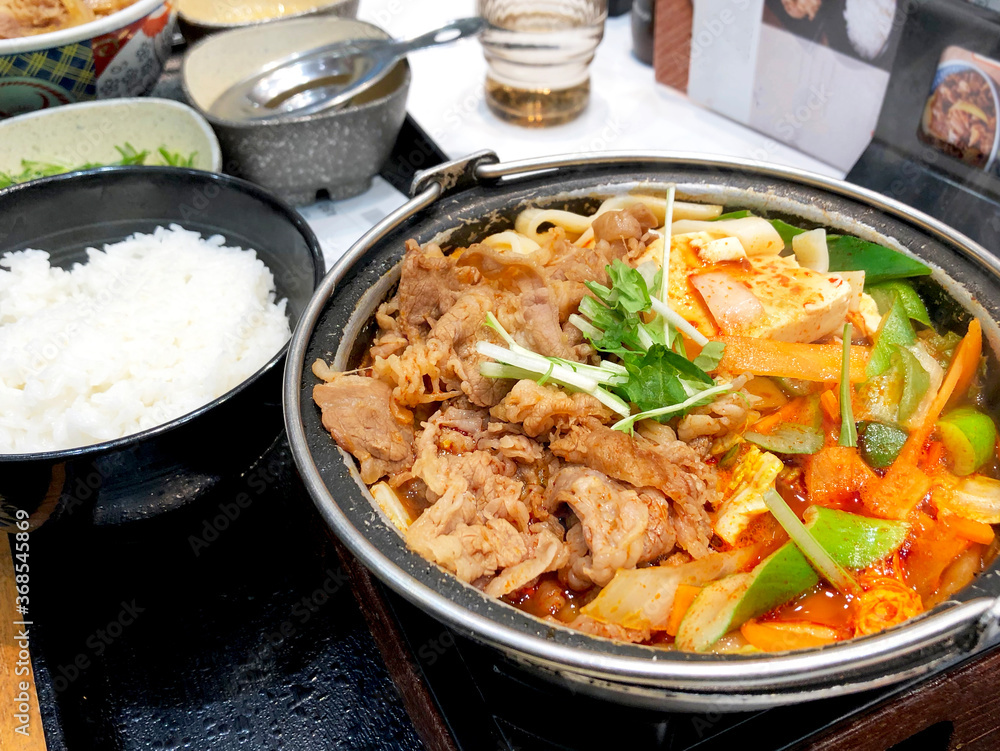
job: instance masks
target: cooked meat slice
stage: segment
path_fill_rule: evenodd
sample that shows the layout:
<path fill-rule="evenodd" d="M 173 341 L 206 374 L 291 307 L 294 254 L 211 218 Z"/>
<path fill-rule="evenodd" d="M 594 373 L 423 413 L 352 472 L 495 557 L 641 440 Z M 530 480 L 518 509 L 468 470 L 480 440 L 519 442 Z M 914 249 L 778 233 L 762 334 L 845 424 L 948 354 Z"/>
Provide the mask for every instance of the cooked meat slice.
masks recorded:
<path fill-rule="evenodd" d="M 530 521 L 530 514 L 525 497 L 525 484 L 519 477 L 520 468 L 515 462 L 501 454 L 478 450 L 455 454 L 455 432 L 448 425 L 458 420 L 465 420 L 467 425 L 472 425 L 467 410 L 449 408 L 434 415 L 424 426 L 416 441 L 416 459 L 413 464 L 412 473 L 427 485 L 431 499 L 446 494 L 455 484 L 459 484 L 470 492 L 477 501 L 476 518 L 482 521 L 492 518 L 500 518 L 512 523 L 520 532 L 527 532 Z M 477 442 L 482 433 L 470 437 Z"/>
<path fill-rule="evenodd" d="M 640 564 L 654 561 L 669 553 L 673 550 L 676 540 L 673 521 L 673 514 L 670 500 L 661 492 L 652 488 L 641 488 L 637 492 L 649 512 L 649 520 L 644 534 L 643 549 L 639 559 Z"/>
<path fill-rule="evenodd" d="M 592 248 L 580 247 L 565 241 L 560 241 L 553 244 L 545 266 L 546 282 L 553 287 L 559 282 L 570 282 L 578 286 L 574 288 L 581 299 L 587 292 L 584 282 L 593 281 L 606 285 L 610 282 L 605 268 L 614 260 L 624 258 L 629 249 L 620 242 L 612 244 L 605 240 L 598 240 Z M 567 311 L 561 303 L 560 309 L 566 317 L 572 311 Z M 634 246 L 639 241 L 632 239 L 631 242 Z"/>
<path fill-rule="evenodd" d="M 449 309 L 468 286 L 479 282 L 478 274 L 471 268 L 459 268 L 451 257 L 444 256 L 439 247 L 431 243 L 423 249 L 413 240 L 407 240 L 398 293 L 399 321 L 403 332 L 411 342 L 417 341 L 420 337 L 443 313 Z"/>
<path fill-rule="evenodd" d="M 413 442 L 414 432 L 412 425 L 399 422 L 393 416 L 390 403 L 393 388 L 383 382 L 372 378 L 345 374 L 328 383 L 319 384 L 313 388 L 313 399 L 322 411 L 322 423 L 340 446 L 359 460 L 362 480 L 369 485 L 384 476 L 404 471 L 410 467 L 414 458 Z"/>
<path fill-rule="evenodd" d="M 460 479 L 453 483 L 444 494 L 409 527 L 406 534 L 407 543 L 414 551 L 452 572 L 465 582 L 472 582 L 485 576 L 492 576 L 499 570 L 519 563 L 528 556 L 528 547 L 523 535 L 507 520 L 494 518 L 481 522 L 477 520 L 476 499 Z"/>
<path fill-rule="evenodd" d="M 640 643 L 649 641 L 651 637 L 651 631 L 647 629 L 630 629 L 614 624 L 607 624 L 582 614 L 576 616 L 572 621 L 563 622 L 550 615 L 545 620 L 595 636 L 626 642 Z"/>
<path fill-rule="evenodd" d="M 743 383 L 738 383 L 734 391 L 716 398 L 711 404 L 696 408 L 679 420 L 677 433 L 678 437 L 688 443 L 702 436 L 715 437 L 735 431 L 741 431 L 756 420 L 760 414 L 750 409 L 746 393 L 738 389 Z"/>
<path fill-rule="evenodd" d="M 640 240 L 649 228 L 657 227 L 657 221 L 655 217 L 645 204 L 638 203 L 624 210 L 609 211 L 599 216 L 594 220 L 592 225 L 595 237 L 599 240 L 604 240 L 612 244 L 618 242 L 623 243 L 629 239 Z"/>
<path fill-rule="evenodd" d="M 673 548 L 675 538 L 670 520 L 670 503 L 662 494 L 652 489 L 635 490 L 612 480 L 600 472 L 579 467 L 566 467 L 552 479 L 549 490 L 555 504 L 566 502 L 580 522 L 571 528 L 567 537 L 572 552 L 569 569 L 563 577 L 573 589 L 587 589 L 592 583 L 603 587 L 611 580 L 618 569 L 633 568 L 638 564 L 650 561 L 667 553 Z M 579 541 L 581 533 L 586 545 L 586 555 L 581 555 Z"/>
<path fill-rule="evenodd" d="M 529 552 L 524 560 L 505 569 L 486 585 L 484 592 L 489 596 L 499 597 L 514 591 L 528 584 L 544 573 L 557 570 L 565 564 L 568 558 L 564 543 L 559 537 L 549 530 L 542 530 L 539 534 L 533 535 L 528 539 Z"/>
<path fill-rule="evenodd" d="M 522 380 L 517 382 L 501 402 L 491 409 L 491 415 L 497 419 L 512 423 L 521 423 L 526 434 L 532 437 L 546 435 L 555 428 L 566 430 L 572 425 L 584 420 L 592 420 L 596 422 L 611 420 L 611 412 L 592 395 L 581 393 L 570 394 L 555 388 L 546 387 L 529 380 Z"/>
<path fill-rule="evenodd" d="M 503 250 L 480 244 L 473 244 L 457 259 L 460 266 L 473 268 L 486 279 L 495 282 L 500 288 L 508 291 L 521 292 L 544 286 L 544 273 L 542 268 L 532 256 L 509 250 Z"/>
<path fill-rule="evenodd" d="M 713 531 L 710 520 L 704 506 L 689 498 L 676 500 L 674 521 L 677 543 L 689 553 L 695 559 L 702 558 L 711 552 L 708 542 L 712 535 Z"/>
<path fill-rule="evenodd" d="M 529 464 L 542 463 L 545 459 L 545 453 L 543 447 L 536 441 L 522 434 L 515 425 L 503 422 L 490 422 L 486 434 L 479 437 L 476 444 L 477 449 L 483 451 L 495 451 L 508 458 L 520 463 Z"/>
<path fill-rule="evenodd" d="M 555 296 L 546 286 L 527 291 L 521 298 L 523 326 L 515 335 L 520 344 L 542 355 L 573 360 L 577 360 L 577 355 L 563 330 L 560 319 L 560 312 Z"/>
<path fill-rule="evenodd" d="M 580 424 L 571 425 L 567 432 L 550 443 L 550 449 L 557 456 L 571 463 L 581 464 L 637 487 L 650 487 L 660 490 L 675 503 L 678 540 L 695 558 L 707 554 L 712 529 L 705 505 L 715 499 L 715 474 L 690 447 L 678 441 L 671 443 L 655 443 L 641 436 L 632 437 L 604 426 L 594 418 L 588 418 Z"/>
<path fill-rule="evenodd" d="M 443 364 L 444 379 L 458 386 L 473 404 L 487 407 L 497 404 L 511 388 L 510 380 L 489 378 L 480 374 L 479 367 L 484 358 L 476 349 L 477 341 L 490 338 L 490 330 L 484 324 L 487 312 L 493 312 L 497 302 L 495 294 L 483 288 L 475 288 L 462 295 L 455 303 L 437 322 L 432 329 L 428 338 L 428 348 Z"/>

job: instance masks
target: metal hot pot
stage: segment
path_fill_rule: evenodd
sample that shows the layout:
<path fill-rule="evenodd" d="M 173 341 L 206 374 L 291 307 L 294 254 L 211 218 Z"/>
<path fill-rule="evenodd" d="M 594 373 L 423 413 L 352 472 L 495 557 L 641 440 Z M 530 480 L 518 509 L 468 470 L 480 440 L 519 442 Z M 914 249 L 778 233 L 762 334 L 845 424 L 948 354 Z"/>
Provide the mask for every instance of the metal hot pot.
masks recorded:
<path fill-rule="evenodd" d="M 940 222 L 885 197 L 833 179 L 791 169 L 736 160 L 724 161 L 679 154 L 602 154 L 500 163 L 493 153 L 483 152 L 418 175 L 411 190 L 412 199 L 366 234 L 328 274 L 302 316 L 290 346 L 284 381 L 285 420 L 295 459 L 308 488 L 323 517 L 346 546 L 389 587 L 457 631 L 494 648 L 521 665 L 569 688 L 633 705 L 685 711 L 739 711 L 846 694 L 941 670 L 999 640 L 1000 596 L 999 559 L 964 591 L 930 612 L 880 634 L 810 650 L 762 656 L 691 654 L 615 642 L 557 627 L 486 596 L 408 549 L 400 535 L 373 503 L 351 457 L 338 448 L 324 429 L 310 393 L 316 381 L 308 366 L 317 358 L 332 359 L 335 369 L 346 370 L 370 342 L 375 307 L 394 292 L 406 239 L 460 246 L 512 224 L 514 215 L 526 205 L 579 209 L 596 206 L 603 197 L 645 185 L 677 184 L 679 197 L 812 222 L 909 251 L 934 267 L 934 278 L 962 307 L 939 314 L 953 319 L 974 315 L 982 321 L 993 369 L 1000 342 L 1000 262 L 981 247 Z"/>

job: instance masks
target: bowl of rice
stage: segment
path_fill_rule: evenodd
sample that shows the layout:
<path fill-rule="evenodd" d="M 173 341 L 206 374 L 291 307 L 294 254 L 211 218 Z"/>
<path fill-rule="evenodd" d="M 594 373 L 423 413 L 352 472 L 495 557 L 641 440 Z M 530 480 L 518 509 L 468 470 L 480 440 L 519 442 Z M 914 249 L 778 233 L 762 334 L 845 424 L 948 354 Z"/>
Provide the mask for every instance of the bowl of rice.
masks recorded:
<path fill-rule="evenodd" d="M 148 517 L 206 495 L 251 466 L 281 434 L 280 379 L 288 338 L 325 270 L 318 240 L 298 214 L 260 188 L 235 178 L 188 169 L 142 167 L 101 169 L 44 179 L 0 191 L 0 525 L 29 516 L 35 525 L 52 516 L 75 514 L 101 525 Z"/>

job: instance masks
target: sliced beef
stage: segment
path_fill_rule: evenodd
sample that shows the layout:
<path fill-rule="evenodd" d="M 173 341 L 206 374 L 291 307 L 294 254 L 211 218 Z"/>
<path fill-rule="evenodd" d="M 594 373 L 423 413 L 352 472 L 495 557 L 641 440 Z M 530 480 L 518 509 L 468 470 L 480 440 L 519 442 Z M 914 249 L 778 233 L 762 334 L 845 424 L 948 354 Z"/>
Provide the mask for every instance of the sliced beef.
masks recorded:
<path fill-rule="evenodd" d="M 544 530 L 528 537 L 528 552 L 524 560 L 506 568 L 485 586 L 484 591 L 489 596 L 500 597 L 523 587 L 544 573 L 556 570 L 564 566 L 568 558 L 565 545 L 559 537 L 549 530 Z"/>
<path fill-rule="evenodd" d="M 481 340 L 491 340 L 490 330 L 485 326 L 486 314 L 494 310 L 498 303 L 496 294 L 485 288 L 474 288 L 461 296 L 433 327 L 428 338 L 428 347 L 443 365 L 446 380 L 451 380 L 468 398 L 473 404 L 489 407 L 498 403 L 511 388 L 511 380 L 488 378 L 480 374 L 479 367 L 484 358 L 476 349 L 476 344 Z"/>
<path fill-rule="evenodd" d="M 464 447 L 492 440 L 496 433 L 486 426 L 486 411 L 447 406 L 425 423 L 416 443 L 417 457 L 412 469 L 413 475 L 425 483 L 434 502 L 408 529 L 406 539 L 411 548 L 468 582 L 482 583 L 488 592 L 499 596 L 525 585 L 542 573 L 565 566 L 567 555 L 560 535 L 551 526 L 532 524 L 521 466 L 501 452 L 478 450 L 464 451 Z"/>
<path fill-rule="evenodd" d="M 313 388 L 313 399 L 322 411 L 322 423 L 340 446 L 359 460 L 362 480 L 369 484 L 388 474 L 395 474 L 409 469 L 414 459 L 413 441 L 414 433 L 412 425 L 399 422 L 393 416 L 391 405 L 392 387 L 377 379 L 353 375 L 343 375 L 328 383 L 319 384 Z"/>
<path fill-rule="evenodd" d="M 608 421 L 611 417 L 611 411 L 590 394 L 578 393 L 571 394 L 558 389 L 539 385 L 531 380 L 522 380 L 517 382 L 501 402 L 491 409 L 491 414 L 494 418 L 511 423 L 521 423 L 525 433 L 532 437 L 545 436 L 554 429 L 565 430 L 585 420 Z"/>
<path fill-rule="evenodd" d="M 479 282 L 478 274 L 470 267 L 458 267 L 453 258 L 444 255 L 438 246 L 429 244 L 423 249 L 413 240 L 407 240 L 398 293 L 399 321 L 402 331 L 411 342 L 416 342 L 439 317 L 452 306 L 465 289 Z"/>
<path fill-rule="evenodd" d="M 570 529 L 566 538 L 571 550 L 571 560 L 563 578 L 573 589 L 585 589 L 594 584 L 605 586 L 619 569 L 628 569 L 660 557 L 673 549 L 675 539 L 670 519 L 670 502 L 660 493 L 652 488 L 639 491 L 612 480 L 600 472 L 580 467 L 566 467 L 552 479 L 549 490 L 555 504 L 566 503 L 580 522 Z M 586 553 L 581 556 L 580 536 L 585 542 Z"/>
<path fill-rule="evenodd" d="M 556 357 L 571 360 L 578 360 L 578 354 L 562 328 L 558 303 L 555 296 L 547 287 L 540 287 L 525 293 L 521 299 L 523 304 L 521 315 L 524 324 L 515 337 L 521 345 L 545 356 Z"/>
<path fill-rule="evenodd" d="M 597 217 L 592 224 L 595 236 L 599 241 L 604 240 L 611 244 L 618 243 L 625 243 L 628 239 L 640 240 L 650 228 L 656 227 L 658 223 L 655 217 L 645 204 L 638 203 L 624 210 L 609 211 Z"/>
<path fill-rule="evenodd" d="M 652 635 L 650 629 L 630 629 L 614 624 L 607 624 L 585 615 L 579 614 L 572 621 L 562 622 L 552 616 L 545 617 L 548 621 L 580 631 L 591 635 L 625 642 L 640 643 L 649 641 Z"/>
<path fill-rule="evenodd" d="M 484 278 L 493 282 L 500 288 L 507 291 L 520 292 L 544 286 L 545 271 L 535 257 L 510 250 L 503 250 L 480 244 L 474 244 L 464 251 L 458 260 L 460 266 L 474 269 Z"/>
<path fill-rule="evenodd" d="M 507 520 L 494 518 L 479 521 L 475 496 L 461 482 L 454 482 L 448 490 L 409 527 L 406 534 L 407 543 L 416 552 L 452 572 L 465 582 L 472 582 L 487 576 L 492 576 L 499 570 L 519 563 L 528 556 L 528 546 L 522 534 Z"/>
<path fill-rule="evenodd" d="M 671 444 L 655 443 L 641 436 L 630 437 L 624 433 L 610 429 L 591 417 L 582 422 L 571 426 L 567 432 L 550 443 L 550 449 L 557 456 L 571 463 L 581 464 L 637 487 L 650 487 L 661 491 L 675 503 L 678 540 L 693 556 L 700 557 L 708 553 L 708 542 L 713 532 L 705 505 L 714 500 L 715 474 L 690 447 L 678 441 Z"/>

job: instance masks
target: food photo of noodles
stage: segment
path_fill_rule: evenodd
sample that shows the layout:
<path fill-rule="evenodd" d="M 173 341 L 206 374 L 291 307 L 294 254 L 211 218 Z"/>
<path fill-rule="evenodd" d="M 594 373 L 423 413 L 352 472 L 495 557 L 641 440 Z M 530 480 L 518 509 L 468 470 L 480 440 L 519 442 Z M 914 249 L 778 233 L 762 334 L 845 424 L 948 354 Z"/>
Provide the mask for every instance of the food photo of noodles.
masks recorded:
<path fill-rule="evenodd" d="M 591 214 L 527 207 L 508 228 L 461 247 L 407 242 L 398 289 L 376 312 L 377 332 L 354 370 L 336 373 L 323 359 L 312 364 L 313 397 L 332 439 L 359 462 L 360 477 L 410 549 L 488 595 L 548 622 L 610 639 L 694 652 L 761 653 L 813 648 L 880 632 L 932 609 L 969 583 L 994 556 L 1000 497 L 994 418 L 983 403 L 982 332 L 975 318 L 963 328 L 933 324 L 926 303 L 930 267 L 889 247 L 724 206 L 673 200 L 660 194 L 610 196 Z"/>

